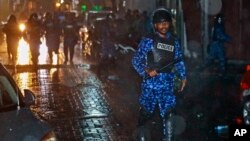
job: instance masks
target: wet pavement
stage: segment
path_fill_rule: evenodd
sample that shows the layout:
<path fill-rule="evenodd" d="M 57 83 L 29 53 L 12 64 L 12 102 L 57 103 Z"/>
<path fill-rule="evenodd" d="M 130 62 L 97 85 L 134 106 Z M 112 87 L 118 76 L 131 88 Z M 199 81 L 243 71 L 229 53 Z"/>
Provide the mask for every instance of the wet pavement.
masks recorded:
<path fill-rule="evenodd" d="M 140 79 L 137 73 L 133 69 L 130 62 L 132 54 L 129 54 L 118 61 L 113 69 L 106 70 L 102 76 L 96 75 L 97 69 L 95 60 L 89 61 L 83 56 L 79 47 L 76 47 L 76 53 L 74 59 L 74 64 L 63 65 L 63 58 L 62 47 L 60 47 L 60 52 L 58 56 L 53 57 L 53 62 L 49 63 L 46 46 L 42 45 L 42 49 L 40 53 L 39 64 L 36 69 L 28 59 L 29 55 L 20 55 L 19 65 L 15 69 L 8 59 L 5 45 L 0 48 L 0 61 L 6 66 L 21 89 L 30 89 L 36 94 L 36 104 L 31 108 L 53 126 L 60 141 L 132 141 L 137 130 L 136 126 L 139 106 L 138 101 L 140 90 Z M 196 64 L 192 61 L 187 60 L 188 76 L 188 83 L 183 93 L 177 94 L 176 118 L 177 122 L 176 141 L 223 141 L 228 139 L 219 138 L 213 128 L 220 124 L 227 124 L 240 114 L 240 96 L 239 83 L 243 70 L 242 66 L 229 65 L 229 71 L 225 77 L 221 77 L 213 70 L 206 70 L 202 72 L 195 72 L 193 69 Z M 160 129 L 159 119 L 156 115 L 148 124 L 152 130 L 152 135 L 153 140 L 158 141 Z M 23 46 L 21 50 L 28 51 Z"/>

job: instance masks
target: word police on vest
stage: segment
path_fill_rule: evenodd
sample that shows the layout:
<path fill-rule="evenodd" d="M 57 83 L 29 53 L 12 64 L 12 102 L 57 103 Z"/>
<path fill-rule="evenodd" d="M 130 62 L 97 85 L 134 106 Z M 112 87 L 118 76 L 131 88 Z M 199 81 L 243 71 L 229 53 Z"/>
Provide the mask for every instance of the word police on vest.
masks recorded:
<path fill-rule="evenodd" d="M 230 141 L 240 141 L 238 140 L 242 141 L 249 140 L 250 136 L 250 126 L 248 125 L 231 125 L 233 126 L 229 126 L 230 133 L 229 131 L 230 137 Z"/>
<path fill-rule="evenodd" d="M 161 43 L 158 43 L 157 46 L 158 49 L 160 49 L 172 52 L 174 51 L 174 47 L 175 46 Z"/>

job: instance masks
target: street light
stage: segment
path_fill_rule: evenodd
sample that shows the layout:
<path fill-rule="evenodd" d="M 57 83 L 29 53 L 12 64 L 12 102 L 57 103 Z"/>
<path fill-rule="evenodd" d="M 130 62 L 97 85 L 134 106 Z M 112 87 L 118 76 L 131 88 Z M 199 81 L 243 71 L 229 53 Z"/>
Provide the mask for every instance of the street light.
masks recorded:
<path fill-rule="evenodd" d="M 81 6 L 81 11 L 84 12 L 87 10 L 87 6 L 84 4 L 82 5 Z"/>
<path fill-rule="evenodd" d="M 57 2 L 56 4 L 56 8 L 59 8 L 61 5 L 61 3 Z"/>
<path fill-rule="evenodd" d="M 25 24 L 24 23 L 20 23 L 19 26 L 20 31 L 23 32 L 26 28 Z"/>

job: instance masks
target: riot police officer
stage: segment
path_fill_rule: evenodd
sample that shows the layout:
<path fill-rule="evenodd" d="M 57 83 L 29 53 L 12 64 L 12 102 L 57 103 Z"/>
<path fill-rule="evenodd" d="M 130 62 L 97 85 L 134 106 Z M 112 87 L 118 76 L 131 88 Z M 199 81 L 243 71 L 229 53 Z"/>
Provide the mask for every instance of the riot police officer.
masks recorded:
<path fill-rule="evenodd" d="M 208 56 L 203 64 L 197 67 L 197 71 L 202 71 L 206 68 L 210 66 L 215 60 L 218 60 L 219 62 L 219 76 L 224 76 L 226 71 L 226 61 L 224 44 L 225 42 L 229 42 L 231 41 L 231 37 L 227 34 L 225 32 L 225 28 L 224 23 L 225 23 L 224 19 L 225 19 L 224 15 L 220 13 L 221 14 L 217 14 L 214 19 L 214 22 L 212 30 L 212 39 L 208 46 Z"/>
<path fill-rule="evenodd" d="M 98 68 L 98 72 L 96 72 L 100 75 L 103 71 L 107 72 L 109 67 L 115 67 L 115 45 L 114 47 L 115 42 L 116 30 L 115 15 L 112 13 L 111 13 L 107 15 L 102 27 L 101 28 L 101 33 L 100 31 L 101 39 L 101 57 Z"/>
<path fill-rule="evenodd" d="M 141 87 L 142 87 L 141 94 L 139 100 L 140 107 L 138 124 L 139 128 L 143 128 L 147 120 L 152 117 L 157 108 L 159 109 L 163 125 L 163 141 L 173 141 L 173 124 L 171 120 L 172 112 L 176 104 L 176 99 L 174 93 L 174 81 L 175 73 L 171 70 L 175 69 L 181 80 L 181 83 L 179 91 L 183 91 L 186 84 L 186 71 L 183 59 L 182 58 L 183 54 L 182 53 L 180 44 L 176 37 L 173 34 L 170 29 L 172 26 L 172 18 L 171 13 L 167 10 L 163 8 L 159 8 L 153 12 L 152 19 L 153 26 L 155 31 L 153 34 L 146 36 L 140 41 L 137 52 L 135 54 L 132 59 L 132 64 L 135 69 L 143 79 Z M 146 140 L 144 135 L 137 137 L 141 140 Z M 165 67 L 172 63 L 174 64 L 169 67 Z"/>
<path fill-rule="evenodd" d="M 204 67 L 206 67 L 211 64 L 213 60 L 218 59 L 219 61 L 219 66 L 220 74 L 224 74 L 225 72 L 226 67 L 226 62 L 225 53 L 224 44 L 225 42 L 229 42 L 231 39 L 231 38 L 228 34 L 227 35 L 225 31 L 224 20 L 224 15 L 220 13 L 221 14 L 217 14 L 214 20 L 214 23 L 212 35 L 212 41 L 209 46 L 208 58 L 207 58 L 205 62 Z"/>

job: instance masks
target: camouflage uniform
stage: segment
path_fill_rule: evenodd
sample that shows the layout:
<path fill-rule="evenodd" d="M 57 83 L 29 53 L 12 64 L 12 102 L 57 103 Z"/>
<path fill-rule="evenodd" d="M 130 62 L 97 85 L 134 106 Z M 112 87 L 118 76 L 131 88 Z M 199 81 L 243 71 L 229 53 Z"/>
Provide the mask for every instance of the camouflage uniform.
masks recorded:
<path fill-rule="evenodd" d="M 174 95 L 174 79 L 175 75 L 173 72 L 167 73 L 163 73 L 159 72 L 157 76 L 144 79 L 141 85 L 142 89 L 142 93 L 139 100 L 140 104 L 147 112 L 152 114 L 157 106 L 159 106 L 161 116 L 164 117 L 168 111 L 175 107 L 176 103 L 176 99 Z M 151 38 L 146 37 L 144 38 L 143 38 L 139 45 L 139 47 L 132 60 L 132 63 L 135 69 L 139 74 L 141 77 L 146 78 L 148 74 L 144 71 L 148 68 L 147 62 L 149 52 L 152 51 L 154 44 L 154 40 Z M 169 31 L 167 34 L 167 38 L 174 38 L 174 59 L 181 58 L 182 56 L 181 48 L 179 43 L 177 39 L 173 37 L 173 36 Z M 186 71 L 183 60 L 179 62 L 174 65 L 174 66 L 178 73 L 180 78 L 183 79 L 187 78 L 186 77 Z"/>

